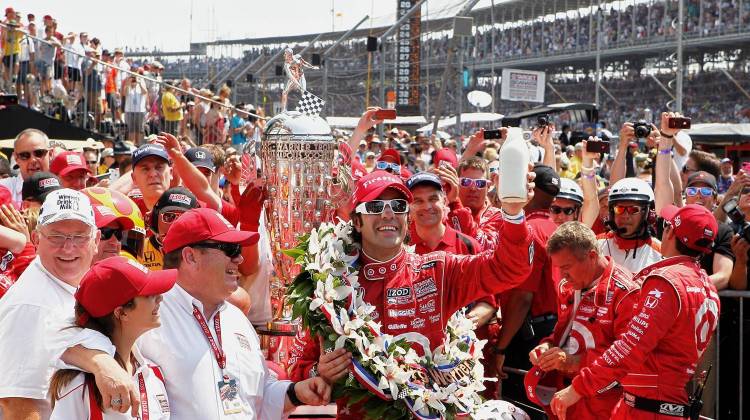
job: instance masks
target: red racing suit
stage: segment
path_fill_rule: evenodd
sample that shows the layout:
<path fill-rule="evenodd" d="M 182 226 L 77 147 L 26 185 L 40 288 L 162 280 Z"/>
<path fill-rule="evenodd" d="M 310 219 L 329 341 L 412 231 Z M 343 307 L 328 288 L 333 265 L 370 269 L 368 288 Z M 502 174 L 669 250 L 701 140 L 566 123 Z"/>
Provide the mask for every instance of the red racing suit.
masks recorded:
<path fill-rule="evenodd" d="M 476 218 L 468 207 L 463 207 L 459 200 L 450 204 L 450 212 L 448 216 L 450 224 L 454 229 L 471 237 L 476 239 L 482 247 L 482 251 L 493 250 L 497 247 L 500 241 L 499 237 L 499 233 L 502 229 L 503 219 L 500 209 L 492 206 L 487 202 L 484 208 Z"/>
<path fill-rule="evenodd" d="M 24 248 L 20 253 L 14 254 L 6 250 L 0 250 L 0 255 L 4 255 L 0 259 L 0 296 L 1 298 L 17 280 L 36 256 L 36 249 L 32 242 L 27 242 Z"/>
<path fill-rule="evenodd" d="M 720 304 L 716 290 L 696 259 L 686 256 L 675 256 L 648 266 L 635 275 L 635 281 L 642 284 L 633 316 L 625 331 L 601 356 L 580 371 L 571 384 L 579 394 L 588 397 L 596 397 L 614 386 L 619 382 L 625 392 L 636 396 L 669 403 L 688 404 L 688 397 L 685 387 L 695 373 L 696 365 L 709 343 L 718 321 Z M 676 417 L 652 413 L 630 407 L 622 397 L 612 412 L 612 419 L 672 419 Z"/>
<path fill-rule="evenodd" d="M 569 354 L 581 356 L 580 367 L 587 367 L 597 360 L 626 329 L 631 319 L 636 301 L 639 287 L 628 270 L 618 265 L 609 257 L 605 257 L 609 263 L 602 275 L 591 288 L 580 292 L 579 302 L 576 308 L 576 292 L 565 279 L 561 280 L 558 289 L 558 321 L 551 336 L 545 338 L 541 341 L 549 343 L 554 347 L 560 346 Z M 584 398 L 567 409 L 567 417 L 578 420 L 595 420 L 608 418 L 613 408 L 623 394 L 621 388 L 613 388 L 593 397 Z"/>
<path fill-rule="evenodd" d="M 530 257 L 534 255 L 530 232 L 524 220 L 519 223 L 509 222 L 504 223 L 499 245 L 494 253 L 485 253 L 473 256 L 448 254 L 440 251 L 422 255 L 411 253 L 404 249 L 390 261 L 383 262 L 373 261 L 362 253 L 359 262 L 359 281 L 364 300 L 377 308 L 371 316 L 382 323 L 381 331 L 386 334 L 397 335 L 407 332 L 417 332 L 427 337 L 433 348 L 442 344 L 445 326 L 453 313 L 470 303 L 488 295 L 512 288 L 525 280 L 531 270 Z M 289 368 L 290 379 L 297 381 L 317 375 L 317 364 L 320 353 L 317 337 L 310 337 L 306 331 L 300 331 L 290 349 Z M 338 419 L 362 419 L 362 414 L 346 407 L 346 402 L 338 400 Z"/>

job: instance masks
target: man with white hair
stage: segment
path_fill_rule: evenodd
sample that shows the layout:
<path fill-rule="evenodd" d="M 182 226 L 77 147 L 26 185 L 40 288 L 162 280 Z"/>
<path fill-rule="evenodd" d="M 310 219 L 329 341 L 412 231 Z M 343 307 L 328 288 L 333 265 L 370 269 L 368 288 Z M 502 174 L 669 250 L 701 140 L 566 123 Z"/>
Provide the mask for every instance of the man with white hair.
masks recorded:
<path fill-rule="evenodd" d="M 15 137 L 13 157 L 16 163 L 19 167 L 19 174 L 13 177 L 2 179 L 0 181 L 0 186 L 6 187 L 12 193 L 12 201 L 15 207 L 19 208 L 23 200 L 21 194 L 24 180 L 29 178 L 33 174 L 37 172 L 49 171 L 49 139 L 45 133 L 36 129 L 31 128 L 22 131 Z"/>

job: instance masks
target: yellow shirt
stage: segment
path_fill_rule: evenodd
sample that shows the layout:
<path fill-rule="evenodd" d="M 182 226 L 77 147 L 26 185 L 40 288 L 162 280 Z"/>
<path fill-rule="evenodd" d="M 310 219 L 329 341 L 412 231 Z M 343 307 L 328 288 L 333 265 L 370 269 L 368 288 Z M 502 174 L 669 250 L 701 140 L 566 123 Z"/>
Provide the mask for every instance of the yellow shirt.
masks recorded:
<path fill-rule="evenodd" d="M 153 239 L 153 237 L 147 237 L 144 241 L 144 245 L 143 256 L 138 259 L 138 263 L 139 262 L 150 270 L 153 271 L 160 271 L 163 267 L 163 255 L 161 251 L 158 246 Z"/>
<path fill-rule="evenodd" d="M 13 54 L 20 54 L 21 48 L 20 42 L 23 36 L 23 32 L 17 29 L 7 29 L 7 27 L 4 31 L 4 36 L 2 41 L 4 54 L 5 56 L 9 56 Z"/>
<path fill-rule="evenodd" d="M 162 110 L 164 117 L 166 121 L 179 121 L 183 118 L 182 114 L 182 110 L 180 108 L 180 103 L 174 94 L 170 92 L 164 92 L 162 95 Z M 170 109 L 178 109 L 175 111 L 170 111 Z"/>
<path fill-rule="evenodd" d="M 568 171 L 573 174 L 573 178 L 574 177 L 581 171 L 582 163 L 581 159 L 574 155 L 574 156 L 570 158 L 569 162 Z"/>

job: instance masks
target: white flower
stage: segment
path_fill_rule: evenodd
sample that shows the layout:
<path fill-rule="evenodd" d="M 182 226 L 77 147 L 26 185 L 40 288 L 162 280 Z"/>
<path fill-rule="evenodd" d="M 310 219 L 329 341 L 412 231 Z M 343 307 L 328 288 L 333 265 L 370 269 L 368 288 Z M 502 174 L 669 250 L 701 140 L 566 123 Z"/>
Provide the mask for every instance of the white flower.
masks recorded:
<path fill-rule="evenodd" d="M 335 342 L 335 349 L 343 348 L 346 339 L 352 339 L 355 343 L 358 341 L 362 341 L 363 337 L 359 330 L 361 328 L 365 325 L 364 321 L 355 315 L 351 320 L 349 317 L 347 311 L 341 307 L 338 319 L 342 332 Z"/>
<path fill-rule="evenodd" d="M 309 309 L 312 311 L 317 309 L 322 306 L 330 314 L 335 318 L 335 314 L 336 312 L 334 303 L 335 301 L 345 299 L 352 291 L 351 287 L 345 286 L 333 287 L 334 276 L 329 275 L 325 281 L 318 281 L 316 287 L 314 294 L 314 298 L 311 303 Z"/>
<path fill-rule="evenodd" d="M 308 243 L 308 247 L 307 252 L 311 255 L 317 255 L 320 251 L 320 247 L 317 229 L 313 229 L 310 233 Z"/>
<path fill-rule="evenodd" d="M 430 410 L 423 410 L 428 407 L 433 409 L 441 413 L 445 412 L 446 408 L 442 402 L 440 401 L 441 397 L 439 392 L 435 392 L 429 389 L 424 389 L 421 396 L 417 397 L 414 404 L 414 410 L 419 412 L 423 415 L 428 415 Z"/>

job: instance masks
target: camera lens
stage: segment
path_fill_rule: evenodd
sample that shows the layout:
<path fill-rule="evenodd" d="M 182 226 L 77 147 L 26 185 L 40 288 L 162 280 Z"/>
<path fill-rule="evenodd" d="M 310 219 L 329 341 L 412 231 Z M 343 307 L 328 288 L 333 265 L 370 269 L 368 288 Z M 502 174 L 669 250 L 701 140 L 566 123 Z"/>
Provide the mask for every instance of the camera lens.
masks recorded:
<path fill-rule="evenodd" d="M 650 130 L 647 126 L 643 125 L 636 125 L 635 128 L 635 133 L 636 137 L 641 138 L 646 138 L 650 134 Z"/>

